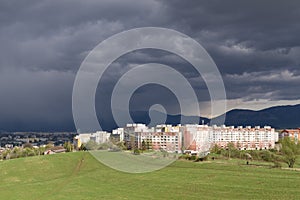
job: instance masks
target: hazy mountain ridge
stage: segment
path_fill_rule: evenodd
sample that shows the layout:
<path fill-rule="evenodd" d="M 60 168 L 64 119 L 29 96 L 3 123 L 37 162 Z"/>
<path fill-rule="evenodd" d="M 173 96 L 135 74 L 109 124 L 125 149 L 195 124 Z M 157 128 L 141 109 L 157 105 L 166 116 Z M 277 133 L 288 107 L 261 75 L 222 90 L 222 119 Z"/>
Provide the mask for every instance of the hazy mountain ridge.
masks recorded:
<path fill-rule="evenodd" d="M 296 128 L 300 127 L 300 104 L 296 105 L 278 106 L 268 108 L 261 110 L 256 111 L 247 109 L 235 109 L 231 110 L 226 113 L 225 123 L 224 124 L 228 126 L 263 126 L 267 125 L 278 129 L 291 128 Z M 166 123 L 171 124 L 179 124 L 181 115 L 168 115 Z M 211 119 L 193 116 L 188 116 L 192 121 L 197 119 L 201 125 L 203 119 L 205 124 L 209 123 Z M 225 115 L 222 115 L 212 119 L 217 121 Z M 140 121 L 143 122 L 143 120 Z"/>
<path fill-rule="evenodd" d="M 300 103 L 299 105 L 289 106 L 291 105 L 285 106 L 278 106 L 272 107 L 257 111 L 250 110 L 236 109 L 227 112 L 226 117 L 225 124 L 228 125 L 239 126 L 237 125 L 247 126 L 245 125 L 254 126 L 260 126 L 269 125 L 273 127 L 278 129 L 289 128 L 296 128 L 300 127 Z"/>
<path fill-rule="evenodd" d="M 226 113 L 225 125 L 232 126 L 263 126 L 268 125 L 273 127 L 277 129 L 292 128 L 296 128 L 300 127 L 300 104 L 296 105 L 290 106 L 280 106 L 272 107 L 257 111 L 252 110 L 240 109 L 235 109 L 231 110 Z M 13 121 L 9 123 L 0 123 L 0 132 L 23 131 L 40 131 L 44 132 L 59 131 L 67 131 L 72 132 L 76 130 L 74 124 L 72 120 L 65 121 L 58 121 L 58 123 L 49 123 L 42 121 L 38 121 L 27 123 L 19 123 L 19 121 Z M 149 117 L 148 111 L 136 111 L 130 113 L 135 123 L 140 123 L 149 124 L 151 115 L 152 119 L 166 119 L 166 124 L 170 124 L 175 125 L 180 123 L 182 115 L 166 115 L 160 112 L 152 110 Z M 202 124 L 202 119 L 204 124 L 210 124 L 210 119 L 202 117 L 192 116 L 183 116 L 188 123 L 197 123 Z M 100 121 L 100 124 L 105 124 L 104 129 L 110 131 L 118 127 L 114 122 L 108 121 Z M 214 118 L 217 122 L 223 115 Z M 154 124 L 160 124 L 165 122 L 163 121 L 158 121 Z"/>

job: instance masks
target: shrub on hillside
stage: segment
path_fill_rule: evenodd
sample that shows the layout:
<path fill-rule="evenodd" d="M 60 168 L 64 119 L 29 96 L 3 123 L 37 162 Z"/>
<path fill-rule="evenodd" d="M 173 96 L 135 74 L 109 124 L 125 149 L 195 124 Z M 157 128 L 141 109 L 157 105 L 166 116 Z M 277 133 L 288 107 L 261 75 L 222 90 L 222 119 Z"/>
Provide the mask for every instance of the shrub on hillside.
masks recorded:
<path fill-rule="evenodd" d="M 207 161 L 208 160 L 208 156 L 204 156 L 206 157 L 201 157 L 196 159 L 195 162 L 197 162 L 202 161 L 200 162 L 204 161 Z"/>
<path fill-rule="evenodd" d="M 261 160 L 261 156 L 259 151 L 257 150 L 249 150 L 251 151 L 247 151 L 252 157 L 252 159 L 257 160 Z"/>
<path fill-rule="evenodd" d="M 276 161 L 274 161 L 274 166 L 272 167 L 277 168 L 282 168 L 282 164 L 280 162 Z"/>
<path fill-rule="evenodd" d="M 223 148 L 219 147 L 216 143 L 210 150 L 211 153 L 220 154 L 221 154 L 222 149 Z"/>
<path fill-rule="evenodd" d="M 283 161 L 287 163 L 289 167 L 289 168 L 293 168 L 297 158 L 300 154 L 300 143 L 297 143 L 293 140 L 288 137 L 284 137 L 280 142 L 281 146 L 281 150 L 280 151 L 283 157 Z"/>
<path fill-rule="evenodd" d="M 196 160 L 197 158 L 197 156 L 195 155 L 191 155 L 193 156 L 190 156 L 189 160 Z"/>
<path fill-rule="evenodd" d="M 99 144 L 92 140 L 89 141 L 84 145 L 87 150 L 97 150 L 99 148 Z"/>
<path fill-rule="evenodd" d="M 261 159 L 268 162 L 273 162 L 274 161 L 274 157 L 273 153 L 267 150 L 264 150 L 260 152 Z"/>
<path fill-rule="evenodd" d="M 188 154 L 184 154 L 180 156 L 179 155 L 179 159 L 189 160 L 189 155 Z"/>
<path fill-rule="evenodd" d="M 138 149 L 134 149 L 134 153 L 133 151 L 134 155 L 140 155 L 141 153 L 142 152 Z"/>

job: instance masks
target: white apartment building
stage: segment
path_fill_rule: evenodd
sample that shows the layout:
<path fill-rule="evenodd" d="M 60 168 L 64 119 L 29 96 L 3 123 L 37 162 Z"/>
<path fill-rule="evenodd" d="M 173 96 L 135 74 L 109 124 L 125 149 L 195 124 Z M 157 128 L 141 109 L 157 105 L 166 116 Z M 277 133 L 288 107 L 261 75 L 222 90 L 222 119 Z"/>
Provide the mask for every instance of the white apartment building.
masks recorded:
<path fill-rule="evenodd" d="M 164 150 L 170 152 L 180 152 L 183 150 L 190 150 L 194 152 L 203 153 L 208 152 L 211 147 L 216 144 L 220 147 L 226 148 L 229 142 L 234 144 L 240 150 L 256 150 L 274 148 L 275 144 L 278 140 L 278 134 L 274 129 L 269 126 L 259 127 L 260 126 L 252 127 L 248 126 L 244 127 L 240 126 L 236 127 L 230 126 L 213 126 L 193 124 L 181 125 L 174 126 L 170 125 L 158 125 L 155 127 L 148 127 L 144 124 L 127 124 L 126 127 L 113 130 L 113 135 L 120 135 L 120 141 L 124 141 L 128 149 L 137 148 L 142 149 L 146 142 L 148 146 L 155 150 Z M 83 142 L 92 139 L 96 141 L 103 141 L 108 140 L 109 135 L 102 134 L 101 137 L 96 134 L 93 135 L 89 134 L 80 134 L 80 140 Z"/>
<path fill-rule="evenodd" d="M 139 149 L 143 148 L 143 143 L 146 143 L 151 146 L 150 149 L 159 150 L 164 150 L 170 152 L 181 152 L 182 143 L 181 145 L 182 135 L 179 127 L 177 125 L 176 127 L 169 125 L 158 125 L 155 127 L 148 128 L 145 124 L 127 124 L 124 128 L 124 141 L 127 148 L 132 149 L 134 144 L 134 147 Z"/>
<path fill-rule="evenodd" d="M 90 140 L 94 141 L 99 144 L 103 143 L 108 142 L 110 137 L 111 133 L 109 133 L 105 131 L 98 131 L 94 133 L 82 133 L 76 136 L 75 135 L 74 142 L 76 147 L 80 147 L 81 145 L 90 141 Z"/>
<path fill-rule="evenodd" d="M 261 127 L 259 126 L 254 127 L 248 126 L 245 127 L 239 126 L 235 128 L 232 126 L 228 127 L 224 126 L 211 126 L 211 132 L 209 140 L 214 144 L 216 144 L 221 147 L 225 148 L 229 142 L 235 143 L 235 146 L 241 150 L 252 150 L 267 149 L 274 148 L 275 144 L 278 140 L 278 134 L 275 129 L 268 126 Z"/>
<path fill-rule="evenodd" d="M 182 151 L 182 136 L 181 125 L 176 126 L 166 125 L 157 125 L 155 128 L 155 132 L 151 135 L 152 147 L 155 150 L 163 150 L 168 152 L 172 152 L 181 153 Z"/>
<path fill-rule="evenodd" d="M 118 135 L 119 136 L 119 140 L 122 141 L 124 141 L 124 128 L 119 128 L 115 129 L 112 131 L 112 135 Z"/>
<path fill-rule="evenodd" d="M 184 143 L 183 144 L 183 149 L 188 150 L 192 150 L 198 152 L 208 152 L 211 146 L 210 135 L 212 133 L 211 129 L 212 128 L 207 125 L 188 124 L 186 125 L 181 127 L 181 131 L 183 132 L 183 139 Z"/>

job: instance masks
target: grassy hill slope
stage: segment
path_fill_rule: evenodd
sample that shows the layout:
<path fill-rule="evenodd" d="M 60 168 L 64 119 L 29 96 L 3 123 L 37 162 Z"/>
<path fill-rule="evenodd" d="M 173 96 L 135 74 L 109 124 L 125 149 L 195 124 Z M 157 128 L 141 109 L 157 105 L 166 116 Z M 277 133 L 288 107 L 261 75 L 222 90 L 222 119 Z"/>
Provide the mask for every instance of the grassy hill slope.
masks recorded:
<path fill-rule="evenodd" d="M 72 153 L 24 158 L 0 162 L 0 195 L 1 199 L 97 199 L 213 199 L 218 199 L 222 198 L 231 199 L 300 199 L 299 186 L 300 188 L 300 172 L 276 169 L 270 169 L 263 167 L 248 166 L 237 162 L 229 162 L 218 160 L 211 162 L 196 163 L 184 161 L 177 161 L 168 167 L 161 170 L 150 173 L 140 174 L 130 174 L 116 171 L 105 166 L 98 162 L 87 152 Z"/>

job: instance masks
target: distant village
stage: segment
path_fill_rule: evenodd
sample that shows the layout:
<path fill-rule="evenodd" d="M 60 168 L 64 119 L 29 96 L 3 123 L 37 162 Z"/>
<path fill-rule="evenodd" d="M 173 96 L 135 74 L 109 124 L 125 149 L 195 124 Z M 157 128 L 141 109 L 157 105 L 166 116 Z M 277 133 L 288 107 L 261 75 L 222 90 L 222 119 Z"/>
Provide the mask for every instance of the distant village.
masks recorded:
<path fill-rule="evenodd" d="M 62 153 L 68 151 L 74 151 L 72 142 L 74 137 L 77 134 L 73 132 L 15 132 L 11 133 L 7 132 L 2 132 L 0 135 L 0 159 L 10 159 L 22 157 L 41 155 L 53 154 L 58 153 Z"/>
<path fill-rule="evenodd" d="M 289 137 L 295 141 L 298 141 L 300 136 L 300 129 L 286 129 L 276 133 L 274 128 L 267 126 L 262 127 L 258 126 L 252 127 L 248 126 L 244 127 L 240 126 L 236 127 L 223 125 L 219 126 L 200 125 L 196 124 L 178 125 L 174 126 L 164 124 L 153 127 L 149 127 L 144 124 L 128 124 L 124 127 L 115 129 L 111 133 L 104 131 L 99 131 L 92 133 L 59 132 L 55 133 L 33 132 L 25 132 L 5 133 L 1 134 L 0 143 L 0 155 L 5 158 L 4 152 L 13 152 L 14 148 L 22 149 L 29 148 L 37 150 L 29 155 L 36 155 L 60 153 L 68 151 L 85 150 L 89 150 L 95 148 L 87 145 L 91 143 L 98 145 L 105 144 L 102 148 L 107 149 L 115 148 L 125 150 L 130 150 L 139 149 L 144 150 L 163 151 L 175 153 L 190 153 L 196 155 L 205 154 L 209 153 L 210 149 L 215 145 L 221 148 L 227 148 L 229 143 L 233 144 L 238 150 L 257 150 L 272 149 L 276 148 L 276 144 L 280 138 Z M 97 149 L 101 148 L 97 145 Z"/>
<path fill-rule="evenodd" d="M 37 147 L 41 146 L 46 145 L 49 143 L 53 143 L 56 146 L 62 146 L 65 142 L 72 141 L 76 133 L 72 132 L 15 132 L 11 133 L 9 132 L 5 132 L 0 134 L 0 147 L 8 147 L 6 148 L 12 147 L 16 147 L 14 146 L 20 147 L 25 144 L 29 143 L 33 146 Z"/>

